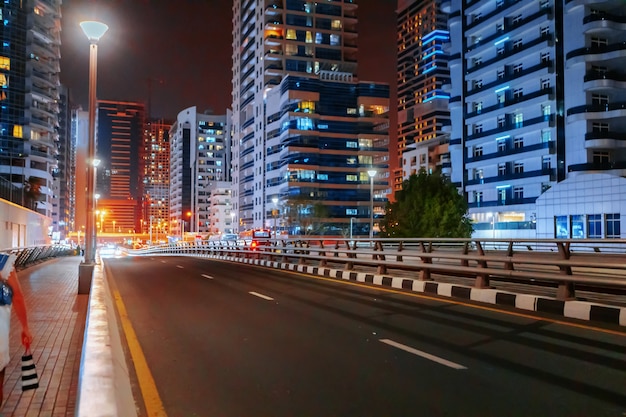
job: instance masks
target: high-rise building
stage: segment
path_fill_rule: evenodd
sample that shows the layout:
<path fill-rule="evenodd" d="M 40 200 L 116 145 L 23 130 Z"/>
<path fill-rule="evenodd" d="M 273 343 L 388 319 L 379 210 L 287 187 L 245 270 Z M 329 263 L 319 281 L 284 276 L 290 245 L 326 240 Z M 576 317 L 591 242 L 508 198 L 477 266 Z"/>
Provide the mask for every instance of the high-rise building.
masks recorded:
<path fill-rule="evenodd" d="M 453 167 L 452 179 L 467 196 L 477 237 L 606 238 L 626 236 L 620 222 L 626 215 L 626 151 L 620 140 L 626 133 L 626 118 L 624 85 L 626 62 L 626 11 L 623 0 L 590 1 L 580 0 L 531 0 L 509 1 L 444 1 L 442 7 L 449 15 L 452 92 L 450 102 L 452 121 L 450 150 Z"/>
<path fill-rule="evenodd" d="M 95 191 L 97 195 L 95 207 L 99 232 L 106 233 L 126 233 L 141 229 L 140 223 L 143 193 L 143 164 L 145 109 L 144 103 L 103 100 L 97 100 L 96 149 L 96 158 L 99 162 L 96 168 L 96 184 Z"/>
<path fill-rule="evenodd" d="M 10 195 L 14 201 L 51 218 L 53 211 L 53 174 L 56 170 L 59 135 L 58 107 L 59 93 L 61 10 L 61 0 L 6 0 L 0 8 L 0 37 L 2 42 L 0 52 L 0 181 L 10 184 Z"/>
<path fill-rule="evenodd" d="M 137 231 L 143 233 L 149 232 L 149 219 L 160 218 L 159 209 L 164 213 L 169 213 L 170 187 L 170 143 L 169 136 L 172 123 L 162 120 L 151 120 L 146 125 L 144 138 L 143 165 L 143 176 L 144 192 L 142 204 L 143 208 Z"/>
<path fill-rule="evenodd" d="M 448 108 L 450 76 L 448 65 L 448 55 L 444 47 L 450 42 L 447 24 L 447 15 L 441 11 L 439 0 L 398 0 L 397 68 L 398 102 L 398 158 L 401 168 L 396 172 L 394 180 L 394 191 L 401 189 L 403 179 L 422 169 L 428 172 L 438 168 L 446 175 L 450 175 L 450 164 L 447 144 L 449 139 L 450 113 Z M 405 167 L 405 161 L 410 165 Z"/>
<path fill-rule="evenodd" d="M 69 236 L 69 232 L 73 230 L 72 225 L 74 206 L 71 199 L 75 196 L 74 182 L 75 174 L 75 153 L 74 144 L 71 134 L 71 115 L 69 91 L 66 87 L 61 86 L 60 90 L 60 97 L 58 101 L 59 110 L 58 119 L 58 129 L 59 137 L 57 159 L 57 165 L 52 172 L 53 176 L 51 201 L 52 205 L 52 232 L 53 240 L 58 241 L 63 241 Z"/>
<path fill-rule="evenodd" d="M 359 82 L 357 78 L 357 1 L 316 2 L 301 0 L 264 0 L 260 2 L 233 0 L 233 183 L 232 196 L 240 232 L 251 228 L 272 227 L 276 209 L 283 208 L 280 215 L 283 226 L 294 232 L 307 232 L 289 219 L 314 216 L 313 206 L 323 204 L 330 210 L 323 217 L 333 216 L 332 221 L 324 222 L 330 229 L 321 232 L 338 234 L 346 232 L 352 218 L 357 218 L 367 232 L 370 215 L 370 194 L 376 195 L 377 211 L 383 206 L 388 187 L 388 148 L 378 148 L 388 142 L 388 133 L 384 128 L 389 95 L 387 87 L 379 84 Z M 370 182 L 367 171 L 377 169 L 374 193 L 370 193 Z M 298 213 L 286 213 L 285 207 L 298 207 Z"/>
<path fill-rule="evenodd" d="M 223 194 L 224 182 L 230 182 L 230 125 L 231 115 L 229 111 L 224 115 L 214 115 L 209 112 L 198 113 L 195 106 L 182 110 L 170 130 L 170 188 L 169 217 L 152 218 L 152 225 L 161 221 L 167 223 L 166 227 L 170 227 L 172 236 L 182 236 L 183 232 L 194 233 L 204 237 L 209 233 L 220 231 L 231 227 L 232 216 L 221 216 L 225 223 L 221 225 L 211 221 L 212 215 L 212 196 Z M 230 196 L 222 202 L 225 207 L 230 204 Z"/>

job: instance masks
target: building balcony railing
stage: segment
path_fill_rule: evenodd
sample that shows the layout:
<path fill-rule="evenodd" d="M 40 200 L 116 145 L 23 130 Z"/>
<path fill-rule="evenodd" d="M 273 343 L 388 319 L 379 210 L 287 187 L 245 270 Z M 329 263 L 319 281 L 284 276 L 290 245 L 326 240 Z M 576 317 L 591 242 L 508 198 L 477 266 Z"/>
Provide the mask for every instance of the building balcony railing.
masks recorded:
<path fill-rule="evenodd" d="M 609 21 L 622 24 L 626 24 L 626 16 L 621 15 L 617 15 L 604 12 L 600 13 L 596 13 L 585 16 L 583 20 L 583 24 L 599 21 Z"/>
<path fill-rule="evenodd" d="M 621 42 L 619 43 L 602 46 L 596 46 L 580 48 L 569 52 L 566 56 L 567 60 L 577 57 L 585 55 L 591 55 L 604 54 L 609 52 L 620 51 L 626 51 L 626 42 Z"/>
<path fill-rule="evenodd" d="M 468 91 L 467 95 L 469 96 L 489 89 L 494 87 L 501 86 L 506 83 L 514 79 L 516 79 L 535 72 L 545 68 L 552 70 L 554 65 L 553 66 L 553 61 L 548 60 L 534 66 L 526 68 L 521 71 L 513 73 L 505 74 L 505 76 L 491 83 L 485 84 L 478 88 L 473 89 Z"/>
<path fill-rule="evenodd" d="M 484 137 L 491 135 L 497 134 L 510 131 L 521 128 L 534 125 L 540 123 L 548 122 L 553 123 L 554 121 L 554 115 L 547 115 L 525 120 L 522 122 L 508 122 L 503 126 L 493 129 L 486 131 L 475 133 L 467 136 L 467 141 L 469 141 Z"/>
<path fill-rule="evenodd" d="M 526 153 L 538 150 L 545 149 L 550 149 L 550 151 L 555 150 L 555 144 L 554 140 L 549 142 L 544 142 L 528 146 L 524 146 L 519 148 L 513 148 L 507 149 L 503 151 L 487 154 L 467 158 L 467 164 L 496 158 L 500 158 L 504 156 Z"/>
<path fill-rule="evenodd" d="M 589 132 L 585 134 L 585 140 L 589 140 L 610 139 L 615 140 L 626 141 L 626 132 L 616 132 L 607 131 L 603 132 Z"/>
<path fill-rule="evenodd" d="M 615 110 L 626 110 L 626 102 L 616 102 L 618 103 L 595 104 L 589 104 L 578 106 L 568 109 L 567 114 L 568 116 L 576 114 L 584 113 L 597 112 L 605 112 Z"/>
<path fill-rule="evenodd" d="M 467 113 L 464 118 L 471 118 L 483 114 L 496 110 L 507 107 L 511 105 L 520 103 L 539 97 L 546 95 L 552 94 L 555 90 L 551 87 L 547 87 L 538 91 L 518 97 L 512 97 L 506 100 L 502 103 L 498 103 L 492 106 L 486 107 L 476 111 Z"/>
<path fill-rule="evenodd" d="M 556 173 L 556 169 L 550 168 L 542 168 L 542 169 L 533 171 L 529 171 L 518 173 L 509 173 L 492 177 L 487 177 L 476 179 L 467 180 L 466 185 L 475 185 L 507 181 L 530 178 L 542 176 L 550 176 L 551 178 L 555 177 Z"/>
<path fill-rule="evenodd" d="M 568 172 L 593 171 L 621 170 L 626 169 L 626 161 L 617 161 L 613 162 L 595 162 L 579 164 L 576 164 L 568 166 Z"/>

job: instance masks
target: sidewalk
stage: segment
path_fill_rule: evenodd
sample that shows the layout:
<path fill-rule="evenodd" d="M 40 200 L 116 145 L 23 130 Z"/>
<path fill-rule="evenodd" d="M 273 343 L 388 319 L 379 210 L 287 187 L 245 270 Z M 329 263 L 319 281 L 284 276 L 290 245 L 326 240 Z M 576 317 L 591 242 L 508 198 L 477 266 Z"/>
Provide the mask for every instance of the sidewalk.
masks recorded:
<path fill-rule="evenodd" d="M 0 411 L 1 417 L 57 417 L 74 416 L 76 403 L 81 354 L 89 295 L 78 295 L 78 273 L 81 256 L 54 259 L 17 272 L 26 301 L 31 329 L 34 340 L 31 347 L 39 378 L 39 389 L 22 393 L 21 387 L 21 357 L 23 350 L 20 341 L 20 325 L 14 313 L 12 318 L 10 342 L 11 360 L 6 369 L 4 388 L 4 403 Z"/>

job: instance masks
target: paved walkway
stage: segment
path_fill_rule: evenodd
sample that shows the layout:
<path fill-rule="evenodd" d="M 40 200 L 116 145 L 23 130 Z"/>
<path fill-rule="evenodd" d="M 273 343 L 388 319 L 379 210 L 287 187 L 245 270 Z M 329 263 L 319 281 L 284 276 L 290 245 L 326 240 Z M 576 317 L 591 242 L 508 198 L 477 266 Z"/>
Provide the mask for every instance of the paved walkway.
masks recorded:
<path fill-rule="evenodd" d="M 40 388 L 22 393 L 21 387 L 21 355 L 23 351 L 20 341 L 20 325 L 14 313 L 12 317 L 10 343 L 12 359 L 6 370 L 4 388 L 4 403 L 0 410 L 0 417 L 57 417 L 74 416 L 76 403 L 81 353 L 89 295 L 78 295 L 78 270 L 81 256 L 54 259 L 17 272 L 25 295 L 31 330 L 34 339 L 32 347 L 33 355 L 39 377 Z"/>

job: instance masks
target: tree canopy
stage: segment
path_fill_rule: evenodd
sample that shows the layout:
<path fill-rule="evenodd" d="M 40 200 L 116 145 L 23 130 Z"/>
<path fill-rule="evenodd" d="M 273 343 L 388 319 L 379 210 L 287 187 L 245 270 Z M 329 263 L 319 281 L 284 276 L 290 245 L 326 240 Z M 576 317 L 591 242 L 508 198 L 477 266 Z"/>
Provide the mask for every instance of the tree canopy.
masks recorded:
<path fill-rule="evenodd" d="M 392 203 L 387 203 L 385 217 L 381 222 L 381 236 L 395 238 L 422 237 L 455 238 L 466 238 L 471 236 L 472 230 L 471 221 L 467 215 L 468 209 L 467 203 L 447 177 L 443 176 L 438 172 L 431 174 L 422 171 L 418 174 L 414 174 L 404 181 L 402 189 L 396 193 L 396 201 Z"/>

